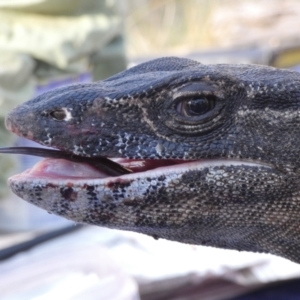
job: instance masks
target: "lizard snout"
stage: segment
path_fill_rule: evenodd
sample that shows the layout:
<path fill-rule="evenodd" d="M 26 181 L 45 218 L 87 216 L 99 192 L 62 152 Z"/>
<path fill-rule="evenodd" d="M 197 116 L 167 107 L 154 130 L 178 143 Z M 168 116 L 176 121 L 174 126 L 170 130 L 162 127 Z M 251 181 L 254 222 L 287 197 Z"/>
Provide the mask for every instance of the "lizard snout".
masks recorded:
<path fill-rule="evenodd" d="M 7 129 L 7 130 L 12 131 L 13 131 L 14 126 L 13 125 L 13 120 L 8 116 L 5 121 L 5 125 Z"/>
<path fill-rule="evenodd" d="M 19 128 L 18 124 L 17 124 L 15 115 L 12 110 L 12 112 L 7 116 L 7 117 L 5 121 L 5 125 L 8 131 L 9 129 L 9 131 L 14 133 L 18 135 L 20 135 L 21 134 Z"/>
<path fill-rule="evenodd" d="M 32 124 L 29 121 L 30 116 L 24 110 L 24 105 L 22 110 L 21 108 L 20 110 L 21 106 L 14 108 L 11 112 L 10 112 L 6 118 L 5 123 L 7 130 L 16 134 L 19 136 L 24 137 L 29 139 L 33 139 L 33 134 L 29 127 L 28 129 L 28 124 Z"/>

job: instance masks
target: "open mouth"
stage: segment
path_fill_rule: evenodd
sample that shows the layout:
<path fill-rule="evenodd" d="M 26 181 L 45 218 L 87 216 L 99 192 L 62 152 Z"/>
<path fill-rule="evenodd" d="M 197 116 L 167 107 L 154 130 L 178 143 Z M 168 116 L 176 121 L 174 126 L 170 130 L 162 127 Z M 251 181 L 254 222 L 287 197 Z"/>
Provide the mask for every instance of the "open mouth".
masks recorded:
<path fill-rule="evenodd" d="M 7 147 L 5 148 L 0 148 L 0 153 L 17 154 L 45 157 L 45 159 L 39 162 L 30 169 L 26 170 L 23 174 L 28 176 L 37 177 L 47 177 L 59 179 L 72 178 L 94 178 L 102 178 L 120 176 L 128 174 L 145 172 L 151 170 L 189 163 L 192 160 L 174 160 L 170 159 L 158 160 L 125 159 L 121 158 L 114 159 L 110 159 L 103 157 L 84 157 L 61 151 L 50 149 L 31 147 Z"/>
<path fill-rule="evenodd" d="M 153 160 L 131 159 L 120 158 L 110 159 L 103 157 L 84 157 L 61 151 L 51 149 L 27 147 L 8 147 L 6 148 L 0 148 L 0 153 L 21 154 L 44 157 L 46 158 L 39 162 L 31 168 L 20 174 L 13 176 L 15 178 L 42 178 L 48 180 L 74 180 L 103 179 L 116 177 L 120 178 L 149 177 L 149 179 L 154 171 L 158 175 L 165 175 L 169 173 L 181 173 L 192 170 L 201 169 L 208 167 L 218 167 L 228 165 L 232 166 L 237 165 L 260 166 L 271 167 L 260 162 L 246 161 L 229 159 L 197 160 L 163 159 Z"/>
<path fill-rule="evenodd" d="M 128 170 L 128 174 L 121 174 L 118 176 L 112 176 L 102 170 L 96 168 L 91 164 L 84 162 L 75 162 L 64 159 L 52 158 L 47 158 L 35 164 L 31 169 L 29 169 L 22 174 L 30 177 L 54 179 L 74 179 L 72 180 L 81 179 L 101 179 L 117 177 L 124 177 L 133 176 L 137 174 L 148 173 L 154 171 L 166 170 L 170 168 L 182 166 L 187 167 L 191 162 L 179 160 L 156 160 L 158 161 L 150 160 L 138 160 L 118 159 L 114 159 L 114 163 L 118 164 L 124 169 Z"/>

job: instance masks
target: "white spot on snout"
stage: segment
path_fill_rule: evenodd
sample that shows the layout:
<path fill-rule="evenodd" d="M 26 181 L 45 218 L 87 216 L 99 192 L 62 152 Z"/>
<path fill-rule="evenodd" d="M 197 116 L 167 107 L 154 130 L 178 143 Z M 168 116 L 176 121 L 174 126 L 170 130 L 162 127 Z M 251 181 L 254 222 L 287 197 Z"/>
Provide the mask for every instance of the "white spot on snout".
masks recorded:
<path fill-rule="evenodd" d="M 64 121 L 68 121 L 72 119 L 73 118 L 71 112 L 66 108 L 64 108 L 60 109 L 64 111 L 66 115 L 64 119 Z"/>

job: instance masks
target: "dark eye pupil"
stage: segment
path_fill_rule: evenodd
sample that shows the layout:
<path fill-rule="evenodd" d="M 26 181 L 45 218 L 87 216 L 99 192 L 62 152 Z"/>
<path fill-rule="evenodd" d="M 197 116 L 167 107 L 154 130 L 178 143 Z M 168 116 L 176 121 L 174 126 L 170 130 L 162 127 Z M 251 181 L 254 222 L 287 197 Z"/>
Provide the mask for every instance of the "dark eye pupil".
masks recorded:
<path fill-rule="evenodd" d="M 200 97 L 194 98 L 184 99 L 178 103 L 176 109 L 179 114 L 186 117 L 197 116 L 199 116 L 205 114 L 215 107 L 215 99 L 211 97 L 206 97 L 202 96 Z"/>
<path fill-rule="evenodd" d="M 57 110 L 55 111 L 54 111 L 50 113 L 51 117 L 55 119 L 56 120 L 60 121 L 65 119 L 66 117 L 66 112 L 63 110 Z"/>
<path fill-rule="evenodd" d="M 198 99 L 193 99 L 187 102 L 187 108 L 188 112 L 192 115 L 200 115 L 205 113 L 210 109 L 208 100 L 205 98 L 200 98 Z"/>

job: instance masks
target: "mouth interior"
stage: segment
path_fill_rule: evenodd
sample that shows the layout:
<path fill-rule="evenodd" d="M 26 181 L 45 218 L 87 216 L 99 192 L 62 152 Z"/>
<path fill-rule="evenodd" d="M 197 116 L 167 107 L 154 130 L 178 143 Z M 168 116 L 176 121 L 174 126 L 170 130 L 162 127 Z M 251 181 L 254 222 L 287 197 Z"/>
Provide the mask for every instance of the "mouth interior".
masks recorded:
<path fill-rule="evenodd" d="M 232 159 L 209 159 L 193 160 L 171 159 L 146 160 L 138 159 L 113 158 L 109 159 L 105 157 L 84 157 L 68 153 L 54 150 L 24 147 L 9 147 L 7 148 L 0 148 L 0 153 L 22 154 L 48 157 L 39 162 L 31 168 L 20 174 L 13 176 L 15 180 L 24 179 L 28 177 L 37 179 L 42 178 L 51 180 L 79 179 L 103 179 L 114 177 L 130 176 L 130 178 L 136 178 L 135 174 L 140 174 L 136 176 L 150 177 L 155 173 L 155 177 L 159 174 L 166 174 L 176 172 L 182 173 L 188 170 L 194 170 L 207 167 L 218 167 L 227 165 L 234 166 L 246 165 L 250 167 L 262 167 L 272 168 L 272 166 L 259 161 Z"/>
<path fill-rule="evenodd" d="M 30 147 L 0 147 L 0 153 L 11 154 L 18 154 L 36 156 L 47 158 L 38 163 L 30 169 L 22 173 L 22 175 L 34 177 L 47 177 L 59 179 L 74 178 L 85 178 L 89 179 L 94 178 L 102 178 L 119 176 L 144 172 L 157 169 L 161 169 L 188 163 L 194 160 L 183 160 L 165 159 L 153 160 L 131 159 L 118 158 L 116 159 L 111 158 L 111 159 L 101 156 L 93 157 L 85 157 L 62 151 L 48 148 Z"/>
<path fill-rule="evenodd" d="M 50 158 L 46 158 L 36 164 L 30 169 L 26 171 L 25 170 L 25 174 L 33 177 L 54 178 L 58 179 L 60 178 L 64 179 L 69 178 L 85 178 L 89 179 L 102 178 L 110 177 L 110 175 L 106 172 L 94 167 L 90 164 L 82 162 L 77 162 L 71 161 L 64 159 Z M 191 162 L 186 160 L 142 160 L 120 159 L 113 159 L 113 161 L 119 164 L 133 173 L 137 173 L 144 172 L 160 168 L 164 168 L 184 163 Z"/>

